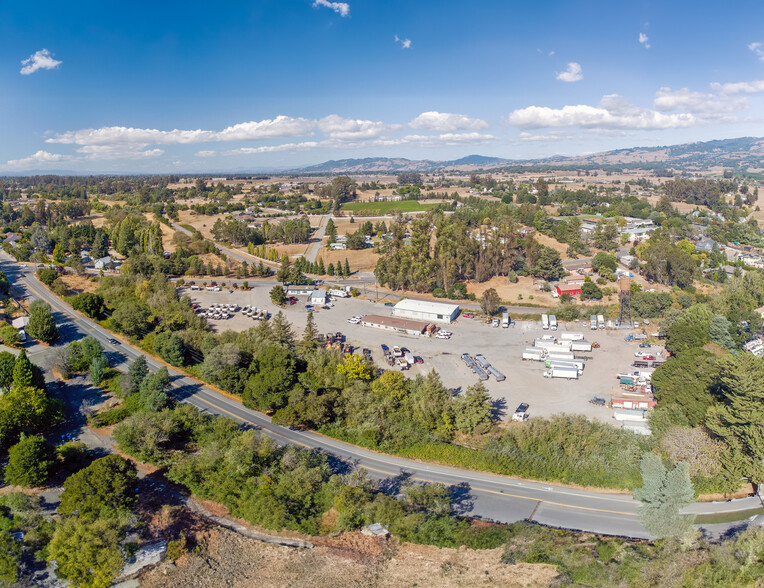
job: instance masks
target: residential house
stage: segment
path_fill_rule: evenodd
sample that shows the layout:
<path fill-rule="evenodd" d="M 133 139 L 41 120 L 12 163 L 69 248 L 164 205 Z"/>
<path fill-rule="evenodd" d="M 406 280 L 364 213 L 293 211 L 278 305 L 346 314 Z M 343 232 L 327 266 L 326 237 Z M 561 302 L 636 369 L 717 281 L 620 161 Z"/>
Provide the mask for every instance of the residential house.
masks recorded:
<path fill-rule="evenodd" d="M 112 259 L 110 256 L 106 256 L 95 261 L 93 266 L 98 270 L 109 269 L 112 264 Z"/>

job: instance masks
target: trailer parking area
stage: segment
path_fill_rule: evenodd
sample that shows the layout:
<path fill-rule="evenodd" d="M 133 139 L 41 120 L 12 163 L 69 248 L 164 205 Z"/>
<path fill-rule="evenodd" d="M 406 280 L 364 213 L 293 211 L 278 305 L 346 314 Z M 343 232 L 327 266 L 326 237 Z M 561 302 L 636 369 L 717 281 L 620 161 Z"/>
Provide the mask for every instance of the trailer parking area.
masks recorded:
<path fill-rule="evenodd" d="M 459 318 L 447 327 L 454 335 L 449 339 L 410 335 L 348 323 L 347 318 L 357 315 L 390 315 L 391 308 L 365 300 L 349 298 L 335 300 L 331 309 L 315 308 L 314 318 L 320 333 L 341 331 L 358 351 L 368 347 L 377 366 L 389 370 L 380 345 L 405 347 L 425 361 L 406 370 L 407 377 L 426 374 L 433 368 L 439 373 L 444 384 L 455 391 L 462 391 L 479 381 L 477 376 L 461 359 L 462 353 L 481 354 L 507 379 L 499 383 L 492 375 L 484 383 L 493 397 L 504 404 L 504 419 L 509 420 L 516 407 L 523 402 L 529 403 L 529 416 L 549 416 L 560 413 L 579 414 L 618 426 L 612 417 L 612 410 L 588 403 L 593 396 L 609 398 L 612 391 L 619 388 L 616 373 L 633 370 L 634 353 L 639 350 L 638 342 L 624 342 L 625 330 L 590 330 L 577 323 L 561 323 L 555 334 L 558 338 L 566 331 L 582 332 L 589 342 L 598 341 L 602 347 L 585 354 L 588 359 L 582 376 L 577 380 L 565 380 L 543 377 L 544 362 L 524 361 L 520 358 L 524 348 L 532 345 L 535 339 L 551 332 L 542 330 L 540 322 L 517 320 L 516 326 L 508 328 L 494 328 L 474 319 Z M 235 303 L 242 307 L 248 305 L 267 310 L 273 315 L 280 310 L 270 300 L 269 293 L 272 283 L 258 282 L 250 291 L 236 290 L 232 293 L 182 290 L 195 302 L 207 308 L 213 303 Z M 229 329 L 239 331 L 256 326 L 259 322 L 243 315 L 240 311 L 227 320 L 210 320 L 213 329 L 218 332 Z M 292 324 L 297 336 L 301 335 L 306 319 L 306 298 L 300 297 L 297 303 L 281 309 Z"/>

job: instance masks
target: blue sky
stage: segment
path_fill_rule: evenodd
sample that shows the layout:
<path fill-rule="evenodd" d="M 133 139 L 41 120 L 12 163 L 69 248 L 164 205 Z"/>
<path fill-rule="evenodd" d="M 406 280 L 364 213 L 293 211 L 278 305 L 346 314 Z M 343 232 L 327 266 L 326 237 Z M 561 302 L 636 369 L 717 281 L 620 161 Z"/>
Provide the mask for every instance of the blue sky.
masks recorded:
<path fill-rule="evenodd" d="M 562 154 L 577 154 L 638 145 L 663 145 L 697 140 L 764 135 L 764 3 L 563 1 L 544 2 L 423 0 L 411 1 L 330 0 L 95 2 L 84 0 L 68 3 L 42 1 L 0 4 L 0 172 L 32 170 L 171 172 L 243 170 L 304 165 L 334 159 L 376 156 L 449 159 L 475 153 L 520 159 Z"/>

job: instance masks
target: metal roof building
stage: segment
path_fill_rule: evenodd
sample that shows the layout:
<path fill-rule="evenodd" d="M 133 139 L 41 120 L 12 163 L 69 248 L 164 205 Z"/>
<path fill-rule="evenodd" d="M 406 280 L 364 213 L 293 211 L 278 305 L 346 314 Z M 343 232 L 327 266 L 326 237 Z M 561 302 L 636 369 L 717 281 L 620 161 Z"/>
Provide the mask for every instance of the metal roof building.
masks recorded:
<path fill-rule="evenodd" d="M 397 317 L 432 322 L 441 322 L 450 323 L 459 315 L 459 305 L 420 300 L 408 299 L 404 299 L 397 303 L 393 309 L 393 315 Z"/>

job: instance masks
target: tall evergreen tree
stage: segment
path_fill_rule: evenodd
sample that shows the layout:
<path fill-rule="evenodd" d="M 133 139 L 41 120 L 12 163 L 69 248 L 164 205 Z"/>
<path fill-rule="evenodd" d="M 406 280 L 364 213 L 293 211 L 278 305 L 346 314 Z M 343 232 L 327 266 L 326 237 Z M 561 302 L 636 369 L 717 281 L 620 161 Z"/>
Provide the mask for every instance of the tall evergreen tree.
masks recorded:
<path fill-rule="evenodd" d="M 31 386 L 33 378 L 33 374 L 32 365 L 27 356 L 25 349 L 22 349 L 14 362 L 12 386 L 14 388 L 29 386 Z"/>
<path fill-rule="evenodd" d="M 641 523 L 651 534 L 659 538 L 679 537 L 691 530 L 694 516 L 680 515 L 680 510 L 694 502 L 694 489 L 690 479 L 688 465 L 684 461 L 668 472 L 659 457 L 651 453 L 644 453 L 641 464 L 643 486 L 634 490 L 633 496 L 642 503 L 639 511 Z"/>
<path fill-rule="evenodd" d="M 348 258 L 345 258 L 344 265 L 344 276 L 349 276 L 351 275 L 350 268 L 348 260 Z"/>
<path fill-rule="evenodd" d="M 281 310 L 275 316 L 271 322 L 271 326 L 274 340 L 278 343 L 286 347 L 292 347 L 294 344 L 294 334 L 291 325 Z"/>
<path fill-rule="evenodd" d="M 301 342 L 301 347 L 305 350 L 315 349 L 317 346 L 317 340 L 318 330 L 314 321 L 313 312 L 308 312 L 307 315 L 305 328 Z"/>
<path fill-rule="evenodd" d="M 128 375 L 130 390 L 130 394 L 138 391 L 142 382 L 149 373 L 146 357 L 142 354 L 134 360 L 128 369 Z"/>
<path fill-rule="evenodd" d="M 291 269 L 291 265 L 288 255 L 284 254 L 281 259 L 281 266 L 276 275 L 276 279 L 280 282 L 285 283 L 289 278 Z"/>

